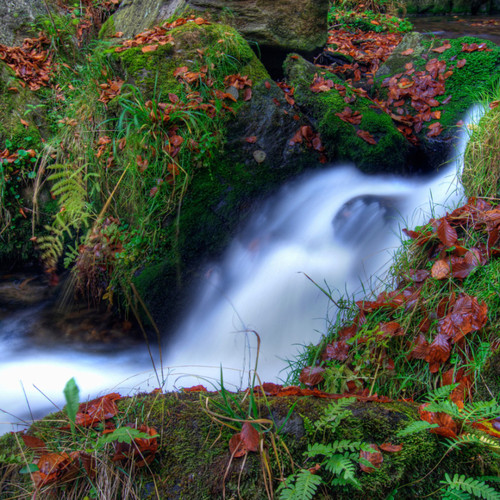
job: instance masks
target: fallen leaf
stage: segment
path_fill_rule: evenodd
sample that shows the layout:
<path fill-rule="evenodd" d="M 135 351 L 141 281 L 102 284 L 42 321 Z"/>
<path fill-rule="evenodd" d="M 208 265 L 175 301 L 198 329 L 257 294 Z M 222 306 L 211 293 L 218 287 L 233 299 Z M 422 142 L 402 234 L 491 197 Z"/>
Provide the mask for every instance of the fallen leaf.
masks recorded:
<path fill-rule="evenodd" d="M 410 48 L 406 50 L 402 52 L 401 51 L 401 55 L 406 56 L 410 55 L 414 53 L 414 49 Z"/>
<path fill-rule="evenodd" d="M 252 144 L 256 142 L 257 141 L 257 137 L 255 136 L 248 136 L 250 137 L 246 137 L 245 140 L 248 143 Z"/>
<path fill-rule="evenodd" d="M 390 443 L 384 443 L 379 446 L 379 448 L 383 451 L 387 451 L 385 452 L 393 453 L 398 452 L 402 450 L 403 446 L 402 444 L 396 445 L 394 445 Z"/>
<path fill-rule="evenodd" d="M 309 386 L 313 386 L 317 385 L 324 380 L 323 374 L 325 369 L 319 366 L 306 367 L 301 371 L 299 379 L 302 384 Z"/>
<path fill-rule="evenodd" d="M 366 142 L 369 144 L 374 145 L 378 144 L 377 143 L 377 142 L 373 136 L 367 131 L 362 130 L 358 130 L 357 129 L 356 134 Z"/>
<path fill-rule="evenodd" d="M 383 462 L 383 457 L 378 446 L 375 444 L 369 444 L 373 451 L 360 451 L 360 458 L 363 458 L 367 460 L 371 463 L 373 467 L 369 467 L 362 463 L 360 465 L 361 470 L 367 473 L 374 473 L 375 469 L 380 468 Z"/>

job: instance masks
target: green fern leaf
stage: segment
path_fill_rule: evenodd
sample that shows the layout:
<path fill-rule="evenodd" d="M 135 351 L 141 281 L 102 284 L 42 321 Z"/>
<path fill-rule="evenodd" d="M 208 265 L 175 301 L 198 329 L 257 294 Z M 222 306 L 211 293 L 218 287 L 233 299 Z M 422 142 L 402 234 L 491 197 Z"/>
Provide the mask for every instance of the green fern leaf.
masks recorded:
<path fill-rule="evenodd" d="M 424 421 L 415 421 L 410 424 L 405 428 L 397 432 L 395 436 L 402 437 L 420 432 L 426 430 L 433 428 L 438 427 L 438 424 L 432 424 L 428 422 Z"/>
<path fill-rule="evenodd" d="M 280 492 L 280 500 L 312 500 L 319 486 L 323 482 L 321 476 L 313 474 L 308 470 L 302 468 L 299 472 L 292 476 L 288 477 L 284 484 L 281 485 L 278 491 Z"/>
<path fill-rule="evenodd" d="M 468 478 L 464 475 L 455 474 L 452 479 L 448 474 L 445 474 L 445 479 L 440 482 L 448 485 L 448 489 L 464 491 L 480 498 L 487 500 L 500 500 L 500 493 L 480 479 Z"/>

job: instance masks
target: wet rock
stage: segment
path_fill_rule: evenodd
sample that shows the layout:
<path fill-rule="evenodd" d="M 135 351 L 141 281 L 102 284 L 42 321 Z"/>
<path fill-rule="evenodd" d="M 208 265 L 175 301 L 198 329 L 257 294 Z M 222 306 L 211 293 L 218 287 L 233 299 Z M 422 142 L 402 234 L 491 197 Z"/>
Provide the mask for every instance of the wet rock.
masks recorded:
<path fill-rule="evenodd" d="M 233 26 L 248 40 L 261 46 L 278 47 L 296 51 L 311 51 L 325 44 L 327 35 L 327 15 L 329 4 L 328 0 L 286 0 L 278 2 L 271 0 L 251 1 L 237 0 L 124 0 L 113 17 L 114 28 L 124 33 L 126 37 L 130 37 L 182 11 L 185 7 L 193 9 L 203 15 L 209 15 L 215 19 L 222 19 Z"/>
<path fill-rule="evenodd" d="M 2 21 L 0 24 L 0 43 L 6 45 L 10 46 L 18 44 L 29 32 L 30 27 L 29 24 L 33 22 L 36 17 L 47 13 L 43 1 L 44 0 L 3 0 L 0 3 L 0 18 Z"/>

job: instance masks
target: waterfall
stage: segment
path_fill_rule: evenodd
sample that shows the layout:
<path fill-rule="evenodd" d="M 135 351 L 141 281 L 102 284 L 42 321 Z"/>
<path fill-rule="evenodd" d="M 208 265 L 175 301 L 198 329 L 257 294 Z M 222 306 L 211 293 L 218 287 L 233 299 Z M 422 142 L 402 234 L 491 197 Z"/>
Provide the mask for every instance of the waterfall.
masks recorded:
<path fill-rule="evenodd" d="M 315 343 L 327 329 L 332 304 L 310 279 L 320 286 L 352 294 L 361 292 L 361 283 L 375 285 L 390 263 L 392 253 L 399 243 L 400 228 L 421 223 L 429 217 L 431 208 L 438 214 L 457 203 L 460 194 L 456 180 L 468 138 L 466 125 L 458 132 L 460 137 L 452 157 L 436 174 L 422 178 L 403 178 L 392 175 L 365 175 L 348 165 L 335 166 L 307 173 L 284 186 L 279 193 L 265 203 L 247 227 L 237 235 L 221 260 L 208 266 L 192 300 L 193 307 L 177 331 L 169 335 L 162 348 L 165 385 L 169 389 L 201 383 L 212 390 L 220 377 L 221 365 L 224 369 L 224 382 L 232 387 L 246 387 L 249 368 L 253 368 L 256 355 L 256 336 L 247 330 L 255 330 L 261 338 L 258 371 L 262 381 L 278 381 L 289 359 L 293 358 L 302 344 Z M 81 399 L 112 391 L 127 394 L 135 389 L 150 390 L 159 386 L 146 350 L 137 348 L 109 353 L 81 352 L 51 345 L 34 349 L 23 338 L 23 332 L 36 327 L 38 309 L 34 307 L 1 322 L 0 327 L 0 410 L 0 432 L 11 430 L 9 423 L 38 417 L 63 405 L 62 390 L 67 380 L 74 376 L 81 391 Z M 473 108 L 464 123 L 471 124 L 479 120 L 480 108 Z"/>

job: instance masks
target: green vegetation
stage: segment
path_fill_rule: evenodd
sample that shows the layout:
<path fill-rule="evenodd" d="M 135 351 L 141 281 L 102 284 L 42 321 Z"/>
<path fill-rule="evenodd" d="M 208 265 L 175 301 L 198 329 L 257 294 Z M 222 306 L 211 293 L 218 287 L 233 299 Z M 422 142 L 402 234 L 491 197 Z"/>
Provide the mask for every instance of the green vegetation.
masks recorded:
<path fill-rule="evenodd" d="M 391 0 L 371 0 L 367 1 L 353 0 L 335 0 L 332 5 L 328 14 L 328 20 L 329 26 L 350 30 L 374 31 L 378 33 L 389 32 L 402 33 L 412 31 L 413 25 L 406 19 L 398 17 L 398 12 L 402 11 L 401 3 Z"/>
<path fill-rule="evenodd" d="M 290 55 L 285 62 L 285 70 L 291 85 L 295 86 L 295 94 L 297 99 L 306 109 L 310 116 L 317 124 L 317 129 L 326 146 L 326 152 L 329 157 L 354 162 L 358 168 L 366 172 L 382 172 L 387 171 L 396 172 L 405 168 L 405 158 L 409 148 L 409 143 L 398 130 L 390 117 L 379 109 L 374 109 L 372 101 L 354 92 L 348 86 L 346 90 L 346 97 L 353 97 L 353 102 L 348 104 L 335 87 L 326 92 L 315 93 L 310 88 L 318 69 L 300 57 Z M 358 112 L 363 116 L 358 127 L 341 120 L 336 114 L 343 112 L 346 107 L 350 107 L 353 112 Z M 377 142 L 376 145 L 369 144 L 355 133 L 357 129 L 369 132 Z M 344 88 L 344 81 L 334 74 L 326 72 L 322 77 Z"/>

